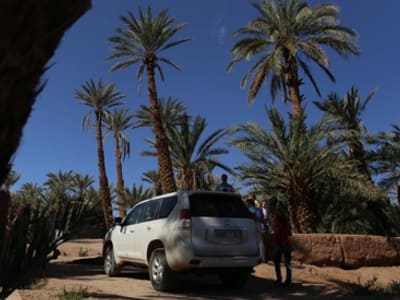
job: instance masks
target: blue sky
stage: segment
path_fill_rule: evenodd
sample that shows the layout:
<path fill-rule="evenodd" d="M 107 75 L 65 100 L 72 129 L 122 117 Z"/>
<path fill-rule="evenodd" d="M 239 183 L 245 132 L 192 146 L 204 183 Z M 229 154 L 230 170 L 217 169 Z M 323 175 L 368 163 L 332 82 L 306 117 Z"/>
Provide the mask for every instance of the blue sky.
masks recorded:
<path fill-rule="evenodd" d="M 191 114 L 204 116 L 208 123 L 206 135 L 217 129 L 253 120 L 268 125 L 263 105 L 271 103 L 268 86 L 264 87 L 253 105 L 247 104 L 247 90 L 240 89 L 240 81 L 249 64 L 241 63 L 230 73 L 226 73 L 226 67 L 231 58 L 230 50 L 235 40 L 231 36 L 232 32 L 246 24 L 257 12 L 244 0 L 211 0 L 195 1 L 173 0 L 134 0 L 93 0 L 92 7 L 66 34 L 54 57 L 48 62 L 53 65 L 44 77 L 49 83 L 39 96 L 24 131 L 24 135 L 14 160 L 14 170 L 22 176 L 13 189 L 17 189 L 26 182 L 41 184 L 45 181 L 47 173 L 72 170 L 78 173 L 92 175 L 97 185 L 98 175 L 95 136 L 94 130 L 87 132 L 82 131 L 82 119 L 88 110 L 74 99 L 74 91 L 91 78 L 96 81 L 101 78 L 107 83 L 114 82 L 118 90 L 126 95 L 125 101 L 132 112 L 148 101 L 145 85 L 140 96 L 137 91 L 136 66 L 120 71 L 110 73 L 111 62 L 106 62 L 104 58 L 111 54 L 110 45 L 106 38 L 114 35 L 116 27 L 121 26 L 119 16 L 126 15 L 129 10 L 136 14 L 138 6 L 145 8 L 150 4 L 157 13 L 166 7 L 177 22 L 188 22 L 187 26 L 179 32 L 178 37 L 192 37 L 192 41 L 170 49 L 163 54 L 181 67 L 182 72 L 178 72 L 168 66 L 163 67 L 166 81 L 157 80 L 159 97 L 171 97 L 184 101 Z M 362 53 L 359 57 L 344 59 L 330 52 L 331 62 L 330 68 L 336 78 L 336 84 L 332 83 L 312 65 L 323 97 L 333 91 L 342 96 L 353 85 L 357 86 L 362 96 L 366 96 L 373 88 L 378 87 L 378 92 L 370 103 L 363 119 L 369 130 L 373 132 L 390 130 L 391 124 L 400 124 L 400 104 L 397 87 L 400 83 L 400 46 L 398 37 L 400 1 L 394 0 L 378 1 L 336 0 L 341 9 L 341 23 L 355 29 L 360 35 L 359 43 Z M 153 158 L 142 157 L 138 154 L 147 148 L 144 138 L 153 136 L 148 129 L 137 129 L 126 132 L 130 138 L 132 152 L 130 158 L 126 159 L 123 166 L 126 185 L 139 184 L 142 173 L 157 166 Z M 321 115 L 311 102 L 319 99 L 308 82 L 301 89 L 306 98 L 306 112 L 310 123 L 318 119 Z M 105 142 L 106 167 L 110 183 L 116 183 L 113 139 L 111 135 Z M 237 151 L 231 150 L 230 154 L 221 157 L 223 162 L 233 167 L 244 160 Z M 289 106 L 281 103 L 278 97 L 275 103 L 283 114 L 289 111 Z M 312 6 L 323 1 L 308 1 Z M 216 170 L 216 174 L 222 174 L 222 170 Z"/>

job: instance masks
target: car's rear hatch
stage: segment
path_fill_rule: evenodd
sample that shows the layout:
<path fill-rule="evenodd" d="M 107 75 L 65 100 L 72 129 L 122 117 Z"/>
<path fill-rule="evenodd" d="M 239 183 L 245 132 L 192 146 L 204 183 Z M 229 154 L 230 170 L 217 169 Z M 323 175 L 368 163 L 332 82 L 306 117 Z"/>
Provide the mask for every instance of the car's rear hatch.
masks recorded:
<path fill-rule="evenodd" d="M 195 256 L 257 256 L 259 252 L 258 248 L 257 233 L 255 222 L 241 198 L 239 194 L 229 193 L 223 193 L 198 192 L 189 194 L 189 200 L 192 230 L 192 243 Z"/>

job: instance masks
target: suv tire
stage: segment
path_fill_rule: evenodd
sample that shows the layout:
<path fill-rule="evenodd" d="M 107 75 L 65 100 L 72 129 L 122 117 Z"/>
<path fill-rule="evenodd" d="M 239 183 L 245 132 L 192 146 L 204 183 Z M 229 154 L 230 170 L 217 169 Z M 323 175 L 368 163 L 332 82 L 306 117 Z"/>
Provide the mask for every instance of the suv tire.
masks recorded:
<path fill-rule="evenodd" d="M 105 251 L 104 258 L 104 268 L 106 275 L 110 276 L 110 277 L 118 275 L 120 271 L 120 269 L 117 265 L 115 261 L 113 249 L 114 248 L 110 245 L 108 245 Z"/>
<path fill-rule="evenodd" d="M 221 272 L 219 275 L 220 279 L 222 283 L 225 287 L 234 288 L 239 288 L 243 287 L 246 283 L 251 273 L 251 271 L 246 269 L 244 270 L 229 270 L 229 269 L 225 271 L 227 272 Z"/>
<path fill-rule="evenodd" d="M 173 280 L 173 271 L 169 267 L 166 258 L 164 250 L 159 248 L 154 250 L 151 255 L 150 259 L 149 270 L 149 275 L 153 288 L 158 291 L 168 291 L 172 289 L 173 285 L 172 286 Z"/>

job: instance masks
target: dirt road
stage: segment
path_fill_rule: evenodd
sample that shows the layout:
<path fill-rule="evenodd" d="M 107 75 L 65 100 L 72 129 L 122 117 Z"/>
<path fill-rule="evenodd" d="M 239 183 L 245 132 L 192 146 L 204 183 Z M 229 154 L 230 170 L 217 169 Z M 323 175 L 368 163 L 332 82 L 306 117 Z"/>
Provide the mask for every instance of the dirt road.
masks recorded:
<path fill-rule="evenodd" d="M 181 276 L 179 288 L 173 293 L 159 293 L 152 288 L 149 280 L 147 271 L 127 267 L 120 276 L 111 278 L 104 274 L 101 256 L 101 240 L 75 240 L 64 244 L 60 247 L 61 255 L 57 260 L 50 263 L 45 272 L 45 279 L 39 289 L 18 291 L 22 299 L 39 300 L 58 299 L 58 295 L 62 294 L 64 290 L 69 291 L 87 290 L 88 299 L 110 299 L 123 300 L 160 299 L 297 299 L 301 298 L 306 299 L 312 298 L 325 299 L 339 298 L 344 299 L 365 299 L 351 295 L 351 284 L 364 283 L 376 276 L 383 283 L 400 277 L 400 267 L 382 268 L 363 268 L 356 270 L 343 270 L 336 268 L 319 268 L 314 266 L 294 264 L 293 275 L 293 284 L 290 288 L 278 287 L 274 286 L 274 272 L 272 264 L 262 264 L 256 267 L 255 271 L 244 288 L 239 290 L 223 288 L 216 276 L 205 276 L 201 277 L 193 275 Z"/>

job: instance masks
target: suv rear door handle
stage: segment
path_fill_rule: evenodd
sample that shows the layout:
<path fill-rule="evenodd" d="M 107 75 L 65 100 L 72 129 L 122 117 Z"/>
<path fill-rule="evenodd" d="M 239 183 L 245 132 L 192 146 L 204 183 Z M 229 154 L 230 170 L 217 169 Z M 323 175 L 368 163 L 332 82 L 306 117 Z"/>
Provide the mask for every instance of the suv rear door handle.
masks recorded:
<path fill-rule="evenodd" d="M 131 233 L 134 233 L 134 230 L 133 229 L 128 231 Z"/>

